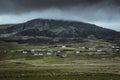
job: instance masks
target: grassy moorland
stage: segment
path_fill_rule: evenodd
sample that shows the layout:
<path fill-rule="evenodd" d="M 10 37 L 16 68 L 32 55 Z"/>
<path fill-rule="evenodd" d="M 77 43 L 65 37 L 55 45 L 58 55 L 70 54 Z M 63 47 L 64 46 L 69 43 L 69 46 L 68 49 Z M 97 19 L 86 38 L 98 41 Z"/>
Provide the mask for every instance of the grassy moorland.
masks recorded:
<path fill-rule="evenodd" d="M 0 80 L 119 80 L 120 78 L 120 56 L 119 51 L 112 51 L 110 50 L 101 52 L 96 50 L 104 49 L 102 50 L 110 49 L 107 47 L 114 45 L 113 43 L 103 42 L 96 42 L 98 43 L 88 42 L 76 44 L 57 44 L 57 48 L 56 45 L 32 45 L 26 44 L 8 43 L 0 41 Z M 33 49 L 37 51 L 39 51 L 44 55 L 38 56 L 36 56 L 32 53 L 27 53 L 25 54 L 21 52 L 21 51 L 26 50 L 26 49 L 29 50 Z M 91 49 L 93 46 L 95 50 L 93 51 L 88 51 L 88 47 L 89 48 Z M 81 50 L 80 54 L 77 54 L 74 52 L 78 50 Z M 52 54 L 51 55 L 47 55 L 48 50 L 49 52 L 50 50 Z M 57 55 L 57 51 L 61 51 L 59 53 L 59 55 Z M 65 48 L 61 47 L 63 46 L 67 46 Z M 68 56 L 61 56 L 65 54 Z M 20 53 L 19 51 L 18 51 L 15 50 L 20 50 Z"/>

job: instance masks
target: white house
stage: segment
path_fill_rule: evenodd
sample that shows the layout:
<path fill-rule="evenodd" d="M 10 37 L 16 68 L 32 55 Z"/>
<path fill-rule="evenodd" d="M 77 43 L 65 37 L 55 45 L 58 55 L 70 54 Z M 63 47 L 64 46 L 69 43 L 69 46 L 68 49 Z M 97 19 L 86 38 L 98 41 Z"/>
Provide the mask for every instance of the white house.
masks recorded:
<path fill-rule="evenodd" d="M 96 49 L 94 48 L 89 48 L 90 51 L 94 51 Z"/>
<path fill-rule="evenodd" d="M 36 56 L 38 56 L 38 54 L 33 54 Z"/>
<path fill-rule="evenodd" d="M 62 51 L 57 51 L 59 53 Z"/>
<path fill-rule="evenodd" d="M 118 46 L 111 46 L 112 49 L 120 49 L 120 47 Z"/>
<path fill-rule="evenodd" d="M 82 47 L 82 49 L 85 49 L 85 47 Z"/>
<path fill-rule="evenodd" d="M 52 55 L 52 53 L 51 52 L 47 52 L 47 55 Z"/>
<path fill-rule="evenodd" d="M 79 54 L 80 54 L 80 51 L 77 51 L 74 53 Z"/>
<path fill-rule="evenodd" d="M 63 58 L 66 58 L 67 56 L 67 54 L 62 55 Z"/>
<path fill-rule="evenodd" d="M 66 48 L 66 46 L 62 46 L 62 48 Z"/>
<path fill-rule="evenodd" d="M 40 56 L 43 56 L 43 54 L 41 53 L 37 54 Z"/>
<path fill-rule="evenodd" d="M 26 51 L 21 52 L 24 54 L 25 54 L 29 53 Z"/>
<path fill-rule="evenodd" d="M 104 50 L 101 49 L 97 50 L 97 52 L 104 52 L 102 51 Z"/>
<path fill-rule="evenodd" d="M 35 50 L 33 49 L 31 49 L 31 52 L 35 52 Z"/>
<path fill-rule="evenodd" d="M 119 49 L 116 49 L 116 51 L 120 51 Z"/>

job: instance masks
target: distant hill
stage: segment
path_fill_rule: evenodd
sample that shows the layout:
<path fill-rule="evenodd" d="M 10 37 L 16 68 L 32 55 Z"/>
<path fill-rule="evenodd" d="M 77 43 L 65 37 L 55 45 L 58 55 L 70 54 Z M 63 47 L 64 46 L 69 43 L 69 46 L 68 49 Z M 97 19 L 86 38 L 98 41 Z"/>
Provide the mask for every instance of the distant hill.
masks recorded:
<path fill-rule="evenodd" d="M 113 30 L 100 27 L 93 24 L 86 23 L 82 22 L 72 21 L 56 20 L 48 19 L 35 19 L 24 23 L 13 25 L 4 29 L 0 29 L 0 36 L 5 38 L 6 41 L 16 41 L 22 43 L 43 43 L 66 42 L 70 42 L 68 43 L 75 42 L 79 42 L 91 39 L 95 40 L 99 40 L 112 41 L 119 41 L 120 43 L 120 32 L 115 31 Z"/>

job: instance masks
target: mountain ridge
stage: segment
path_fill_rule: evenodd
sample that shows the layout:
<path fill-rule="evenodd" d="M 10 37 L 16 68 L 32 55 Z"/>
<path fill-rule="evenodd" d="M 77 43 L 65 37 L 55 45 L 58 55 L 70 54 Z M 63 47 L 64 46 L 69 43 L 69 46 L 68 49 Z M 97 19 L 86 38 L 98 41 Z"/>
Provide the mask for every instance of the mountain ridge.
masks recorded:
<path fill-rule="evenodd" d="M 85 39 L 92 35 L 96 38 L 99 39 L 110 41 L 120 41 L 120 32 L 113 30 L 105 28 L 100 27 L 96 25 L 83 22 L 73 21 L 60 20 L 46 19 L 34 19 L 29 21 L 28 21 L 24 23 L 14 25 L 5 29 L 0 29 L 0 36 L 5 37 L 7 37 L 7 40 L 13 40 L 14 42 L 16 36 L 17 37 L 26 37 L 24 36 L 30 37 L 34 37 L 36 38 L 31 38 L 34 40 L 38 39 L 37 40 L 37 42 L 38 42 L 42 41 L 40 40 L 41 38 L 39 37 L 48 37 L 51 41 L 50 41 L 51 43 L 54 39 L 55 38 L 65 39 L 66 38 L 71 39 L 69 38 L 77 39 L 79 38 L 81 42 L 81 39 Z M 40 38 L 37 38 L 35 36 L 36 36 Z M 33 42 L 35 41 L 30 40 Z M 50 39 L 51 37 L 52 39 L 52 40 Z M 29 40 L 28 41 L 29 43 Z"/>

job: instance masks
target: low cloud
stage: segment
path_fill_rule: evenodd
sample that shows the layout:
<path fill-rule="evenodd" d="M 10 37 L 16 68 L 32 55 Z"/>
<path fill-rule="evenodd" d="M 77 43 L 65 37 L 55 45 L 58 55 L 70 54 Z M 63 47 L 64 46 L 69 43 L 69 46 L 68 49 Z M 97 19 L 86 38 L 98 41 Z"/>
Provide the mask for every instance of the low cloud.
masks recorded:
<path fill-rule="evenodd" d="M 1 1 L 0 6 L 0 24 L 4 24 L 19 23 L 25 22 L 29 20 L 37 18 L 50 19 L 58 19 L 65 20 L 80 21 L 94 24 L 98 25 L 102 27 L 113 29 L 119 31 L 120 31 L 120 22 L 119 24 L 120 18 L 120 11 L 119 0 L 75 0 L 73 3 L 72 0 L 70 0 L 68 3 L 68 0 L 62 0 L 57 1 L 53 0 L 53 2 L 49 0 L 28 0 L 21 0 L 21 2 L 18 1 L 20 0 L 13 0 L 15 1 L 9 0 L 0 0 Z M 56 4 L 61 3 L 58 5 Z"/>

